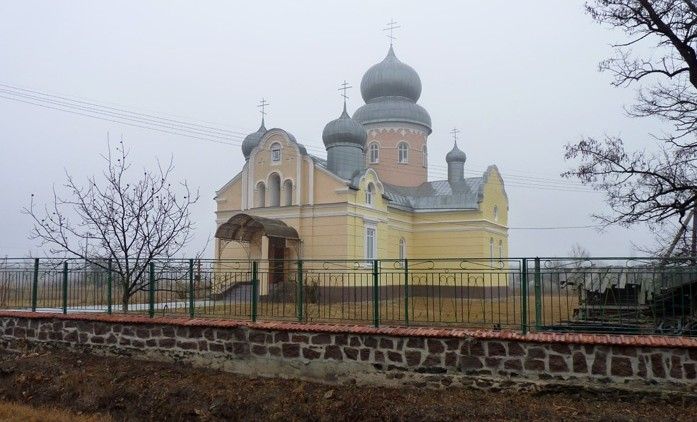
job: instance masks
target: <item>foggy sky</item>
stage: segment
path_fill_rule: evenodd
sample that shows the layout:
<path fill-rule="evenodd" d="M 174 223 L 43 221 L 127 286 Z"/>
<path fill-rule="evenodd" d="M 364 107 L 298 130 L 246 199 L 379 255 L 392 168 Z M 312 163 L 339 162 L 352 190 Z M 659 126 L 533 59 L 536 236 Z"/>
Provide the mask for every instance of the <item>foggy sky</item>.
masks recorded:
<path fill-rule="evenodd" d="M 260 125 L 256 104 L 262 96 L 271 103 L 266 126 L 286 129 L 308 147 L 322 148 L 321 135 L 324 124 L 340 115 L 341 101 L 336 89 L 345 78 L 353 87 L 348 104 L 350 113 L 362 104 L 359 88 L 363 72 L 384 58 L 389 44 L 382 29 L 391 17 L 400 23 L 394 50 L 399 58 L 416 69 L 424 85 L 419 103 L 430 112 L 434 131 L 429 140 L 430 178 L 442 178 L 438 171 L 453 143 L 449 131 L 455 126 L 461 131 L 459 145 L 468 155 L 467 170 L 481 171 L 493 163 L 506 175 L 554 179 L 571 165 L 562 159 L 562 146 L 585 135 L 621 134 L 630 146 L 650 145 L 648 133 L 662 130 L 660 121 L 627 118 L 623 107 L 632 103 L 634 89 L 610 87 L 610 75 L 597 72 L 597 63 L 611 53 L 609 44 L 622 36 L 598 25 L 584 14 L 581 1 L 487 1 L 455 2 L 391 1 L 141 2 L 34 2 L 0 2 L 0 82 L 184 120 L 249 133 Z M 215 230 L 213 194 L 241 169 L 244 161 L 239 148 L 82 117 L 0 98 L 0 256 L 16 257 L 42 253 L 28 237 L 32 222 L 19 212 L 34 193 L 38 203 L 49 201 L 53 184 L 59 189 L 68 171 L 81 181 L 104 168 L 99 155 L 106 150 L 106 135 L 124 137 L 138 168 L 155 166 L 155 159 L 175 161 L 174 180 L 183 180 L 200 189 L 201 199 L 193 212 L 198 231 L 190 249 L 198 249 Z M 522 230 L 531 227 L 580 226 L 597 224 L 589 214 L 606 211 L 602 194 L 542 189 L 520 179 L 506 187 L 510 203 L 510 256 L 564 256 L 576 242 L 595 255 L 632 255 L 632 243 L 645 244 L 652 240 L 645 228 L 613 229 L 601 234 L 593 229 L 557 230 Z"/>

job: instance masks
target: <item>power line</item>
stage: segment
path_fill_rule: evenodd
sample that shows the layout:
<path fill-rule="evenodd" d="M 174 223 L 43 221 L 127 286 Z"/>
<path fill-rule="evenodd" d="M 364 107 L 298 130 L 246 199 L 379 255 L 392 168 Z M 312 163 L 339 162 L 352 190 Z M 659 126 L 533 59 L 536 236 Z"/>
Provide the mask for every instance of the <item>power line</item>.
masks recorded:
<path fill-rule="evenodd" d="M 32 89 L 23 88 L 0 82 L 0 98 L 50 109 L 125 125 L 231 146 L 240 146 L 244 133 L 220 128 L 209 125 L 202 125 L 175 119 L 160 117 L 154 114 L 139 113 L 129 110 L 125 107 L 114 107 L 102 105 L 94 101 L 88 101 L 76 99 L 63 95 L 56 95 Z M 596 192 L 580 184 L 531 176 L 517 176 L 506 173 L 502 175 L 507 179 L 506 186 L 530 189 L 576 192 Z M 441 165 L 431 165 L 430 172 L 445 178 L 447 174 L 446 167 Z M 307 145 L 306 149 L 322 155 L 327 151 L 321 148 L 311 145 Z M 468 169 L 464 171 L 469 174 L 480 175 L 484 173 Z"/>
<path fill-rule="evenodd" d="M 601 225 L 587 225 L 585 226 L 552 226 L 530 227 L 508 227 L 508 230 L 564 230 L 585 229 L 599 229 L 605 227 Z"/>

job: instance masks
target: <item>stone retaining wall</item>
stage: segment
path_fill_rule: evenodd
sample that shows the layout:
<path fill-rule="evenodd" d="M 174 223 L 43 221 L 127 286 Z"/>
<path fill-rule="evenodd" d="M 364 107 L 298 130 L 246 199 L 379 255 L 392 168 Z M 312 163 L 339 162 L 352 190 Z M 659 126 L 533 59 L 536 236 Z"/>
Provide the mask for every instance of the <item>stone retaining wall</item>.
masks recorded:
<path fill-rule="evenodd" d="M 143 359 L 183 361 L 249 375 L 291 377 L 336 383 L 365 383 L 398 386 L 434 387 L 465 386 L 480 388 L 534 388 L 542 384 L 554 384 L 692 390 L 697 384 L 697 340 L 684 338 L 537 334 L 524 335 L 502 332 L 392 328 L 380 329 L 350 326 L 257 323 L 91 315 L 55 315 L 9 312 L 0 312 L 0 337 L 6 347 L 64 347 L 98 353 L 127 355 Z"/>

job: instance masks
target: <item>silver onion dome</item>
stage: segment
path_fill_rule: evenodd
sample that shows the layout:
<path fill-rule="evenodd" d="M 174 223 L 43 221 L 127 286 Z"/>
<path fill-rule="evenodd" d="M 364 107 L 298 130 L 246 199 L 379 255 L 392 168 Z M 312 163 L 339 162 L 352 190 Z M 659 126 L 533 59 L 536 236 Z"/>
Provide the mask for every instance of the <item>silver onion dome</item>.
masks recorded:
<path fill-rule="evenodd" d="M 400 61 L 396 56 L 391 45 L 388 53 L 382 62 L 376 64 L 369 68 L 364 75 L 361 82 L 361 93 L 363 98 L 366 103 L 376 98 L 394 96 L 407 98 L 415 102 L 419 99 L 422 88 L 420 78 L 416 71 L 410 66 Z"/>
<path fill-rule="evenodd" d="M 421 126 L 430 134 L 431 130 L 431 119 L 429 113 L 422 107 L 416 103 L 421 93 L 421 81 L 415 70 L 410 66 L 400 61 L 396 56 L 391 45 L 388 53 L 384 60 L 368 69 L 361 80 L 361 93 L 366 104 L 355 111 L 353 119 L 362 124 L 380 123 L 385 122 L 409 123 Z"/>
<path fill-rule="evenodd" d="M 446 162 L 451 163 L 465 163 L 467 159 L 466 154 L 458 148 L 456 141 L 452 150 L 446 154 Z"/>
<path fill-rule="evenodd" d="M 259 143 L 261 139 L 267 131 L 265 126 L 263 118 L 261 124 L 257 131 L 249 134 L 245 137 L 243 141 L 241 146 L 243 154 L 246 160 L 248 159 L 252 151 Z"/>
<path fill-rule="evenodd" d="M 353 144 L 359 146 L 363 149 L 367 139 L 367 133 L 363 126 L 349 116 L 344 105 L 343 111 L 339 118 L 331 121 L 326 124 L 322 133 L 322 139 L 326 148 L 340 144 Z"/>

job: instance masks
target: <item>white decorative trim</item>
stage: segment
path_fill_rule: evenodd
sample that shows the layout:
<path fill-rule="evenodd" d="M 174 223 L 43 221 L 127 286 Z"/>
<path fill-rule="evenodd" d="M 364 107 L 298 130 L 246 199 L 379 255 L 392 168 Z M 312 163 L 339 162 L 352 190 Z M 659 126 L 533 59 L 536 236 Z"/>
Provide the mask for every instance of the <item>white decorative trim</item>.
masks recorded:
<path fill-rule="evenodd" d="M 296 161 L 296 174 L 295 205 L 301 205 L 301 201 L 302 195 L 301 197 L 302 175 L 302 162 L 303 158 L 301 154 Z"/>
<path fill-rule="evenodd" d="M 307 157 L 309 169 L 308 178 L 309 176 L 309 180 L 308 201 L 309 205 L 314 205 L 314 175 L 315 167 L 316 167 L 313 160 L 309 157 Z"/>

